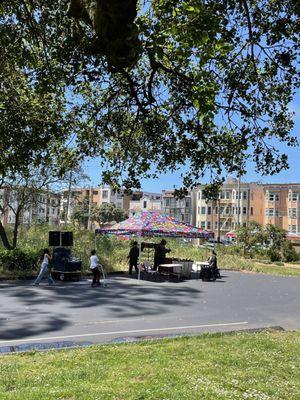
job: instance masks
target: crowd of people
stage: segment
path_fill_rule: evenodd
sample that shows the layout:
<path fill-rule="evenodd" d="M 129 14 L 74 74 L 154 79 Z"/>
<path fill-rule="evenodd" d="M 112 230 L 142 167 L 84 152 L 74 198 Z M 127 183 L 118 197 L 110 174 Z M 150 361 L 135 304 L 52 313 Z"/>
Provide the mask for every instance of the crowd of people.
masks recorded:
<path fill-rule="evenodd" d="M 51 263 L 52 257 L 50 252 L 47 248 L 43 250 L 41 262 L 41 267 L 38 275 L 34 283 L 34 285 L 38 286 L 43 278 L 47 278 L 49 285 L 53 285 L 54 281 L 51 274 Z M 162 239 L 159 244 L 155 245 L 154 252 L 154 262 L 153 269 L 157 270 L 160 265 L 166 263 L 167 255 L 172 250 L 165 247 L 167 243 L 165 239 Z M 100 261 L 96 253 L 96 250 L 92 250 L 90 258 L 90 267 L 93 277 L 91 285 L 93 287 L 100 286 L 100 277 L 101 273 L 100 268 Z M 140 254 L 140 249 L 137 241 L 134 241 L 127 257 L 129 264 L 129 275 L 132 275 L 134 267 L 136 273 L 138 273 L 138 265 Z M 208 265 L 212 272 L 213 277 L 216 278 L 220 276 L 217 264 L 217 257 L 216 252 L 212 249 L 212 253 L 208 260 Z"/>

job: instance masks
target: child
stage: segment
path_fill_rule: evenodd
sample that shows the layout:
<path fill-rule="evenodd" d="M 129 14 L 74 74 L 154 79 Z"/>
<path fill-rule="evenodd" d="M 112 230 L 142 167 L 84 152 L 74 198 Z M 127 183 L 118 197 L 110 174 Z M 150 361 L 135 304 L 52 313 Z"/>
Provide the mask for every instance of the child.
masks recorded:
<path fill-rule="evenodd" d="M 96 286 L 100 286 L 100 275 L 99 264 L 99 260 L 96 254 L 96 251 L 94 250 L 91 251 L 90 264 L 90 268 L 93 274 L 93 280 L 91 285 L 92 287 Z"/>
<path fill-rule="evenodd" d="M 54 284 L 54 281 L 51 275 L 50 266 L 49 268 L 49 263 L 52 257 L 51 256 L 49 249 L 48 250 L 47 248 L 43 250 L 43 258 L 40 271 L 34 283 L 34 285 L 38 286 L 43 277 L 46 276 L 48 280 L 48 284 L 50 285 Z"/>

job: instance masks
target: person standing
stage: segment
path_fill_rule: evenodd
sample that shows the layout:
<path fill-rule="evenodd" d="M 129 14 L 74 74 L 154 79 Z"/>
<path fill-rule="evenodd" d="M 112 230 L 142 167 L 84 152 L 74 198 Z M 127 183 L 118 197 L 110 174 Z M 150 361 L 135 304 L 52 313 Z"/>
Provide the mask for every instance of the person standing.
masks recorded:
<path fill-rule="evenodd" d="M 48 281 L 49 286 L 50 285 L 54 284 L 54 281 L 51 275 L 50 264 L 52 257 L 49 250 L 47 248 L 43 250 L 43 257 L 40 271 L 34 283 L 34 285 L 38 286 L 44 276 L 46 276 Z"/>
<path fill-rule="evenodd" d="M 134 241 L 129 253 L 127 257 L 129 260 L 129 275 L 132 275 L 133 266 L 135 269 L 136 273 L 138 273 L 138 267 L 137 267 L 139 256 L 139 251 L 138 242 L 136 241 Z"/>
<path fill-rule="evenodd" d="M 154 262 L 154 270 L 158 270 L 157 269 L 160 264 L 164 264 L 166 259 L 166 254 L 170 252 L 171 250 L 166 248 L 166 245 L 167 243 L 165 239 L 162 239 L 160 243 L 155 247 Z"/>
<path fill-rule="evenodd" d="M 96 286 L 100 286 L 100 271 L 99 267 L 100 263 L 95 250 L 93 250 L 91 251 L 90 262 L 90 268 L 93 274 L 93 280 L 91 285 L 92 287 Z"/>
<path fill-rule="evenodd" d="M 217 264 L 217 256 L 215 251 L 213 249 L 210 258 L 208 260 L 210 270 L 211 269 L 213 281 L 214 280 L 217 278 L 220 278 L 220 273 Z"/>

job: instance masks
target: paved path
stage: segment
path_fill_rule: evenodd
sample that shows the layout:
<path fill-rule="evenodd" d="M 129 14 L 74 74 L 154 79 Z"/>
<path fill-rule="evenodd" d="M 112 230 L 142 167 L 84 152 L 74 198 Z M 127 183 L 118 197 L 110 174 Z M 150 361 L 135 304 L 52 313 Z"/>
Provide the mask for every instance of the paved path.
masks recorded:
<path fill-rule="evenodd" d="M 31 282 L 13 283 L 0 283 L 0 346 L 59 341 L 92 342 L 106 342 L 116 338 L 136 336 L 225 331 L 273 326 L 281 326 L 286 329 L 300 329 L 300 278 L 279 277 L 260 274 L 252 274 L 224 271 L 222 280 L 214 282 L 204 282 L 197 280 L 175 283 L 167 282 L 157 283 L 132 279 L 125 277 L 114 277 L 107 288 L 91 288 L 88 281 L 69 283 L 59 283 L 53 287 L 44 286 L 34 287 Z"/>

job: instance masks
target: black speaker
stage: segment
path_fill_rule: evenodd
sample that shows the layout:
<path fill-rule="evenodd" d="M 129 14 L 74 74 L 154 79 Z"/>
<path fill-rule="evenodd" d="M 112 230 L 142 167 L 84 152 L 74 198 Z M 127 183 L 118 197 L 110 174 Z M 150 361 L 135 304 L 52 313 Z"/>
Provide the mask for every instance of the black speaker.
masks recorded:
<path fill-rule="evenodd" d="M 73 246 L 73 232 L 61 232 L 61 246 Z"/>
<path fill-rule="evenodd" d="M 49 231 L 49 246 L 60 246 L 60 231 Z"/>

